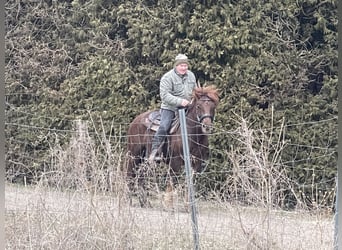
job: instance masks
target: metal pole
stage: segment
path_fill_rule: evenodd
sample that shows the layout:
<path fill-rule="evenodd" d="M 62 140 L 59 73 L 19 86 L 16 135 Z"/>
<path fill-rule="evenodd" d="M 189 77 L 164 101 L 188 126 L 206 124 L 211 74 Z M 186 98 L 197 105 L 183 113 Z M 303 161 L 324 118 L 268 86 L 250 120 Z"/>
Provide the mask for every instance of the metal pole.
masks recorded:
<path fill-rule="evenodd" d="M 338 183 L 338 177 L 336 179 L 336 193 L 335 210 L 335 220 L 334 237 L 334 250 L 338 250 L 339 243 L 338 228 L 338 200 L 339 196 Z M 337 175 L 338 176 L 338 172 Z"/>
<path fill-rule="evenodd" d="M 199 249 L 199 236 L 198 229 L 197 216 L 197 212 L 195 202 L 193 186 L 191 175 L 191 165 L 189 148 L 187 131 L 186 122 L 185 110 L 183 109 L 179 109 L 179 113 L 181 129 L 182 138 L 183 146 L 183 150 L 185 166 L 187 183 L 188 187 L 188 192 L 191 210 L 191 216 L 193 233 L 195 248 L 197 250 Z"/>

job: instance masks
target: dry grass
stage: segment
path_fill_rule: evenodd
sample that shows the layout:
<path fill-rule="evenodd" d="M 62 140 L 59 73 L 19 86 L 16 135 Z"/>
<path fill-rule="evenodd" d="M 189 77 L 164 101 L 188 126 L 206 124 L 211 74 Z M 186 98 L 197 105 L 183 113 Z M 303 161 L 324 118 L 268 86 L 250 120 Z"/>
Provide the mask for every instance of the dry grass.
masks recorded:
<path fill-rule="evenodd" d="M 194 248 L 190 213 L 184 212 L 186 205 L 180 195 L 174 192 L 175 209 L 171 212 L 164 210 L 163 193 L 159 189 L 153 190 L 151 198 L 152 208 L 141 208 L 135 205 L 139 203 L 134 196 L 133 205 L 129 201 L 126 185 L 122 178 L 119 170 L 122 163 L 123 150 L 119 147 L 120 143 L 111 141 L 99 132 L 100 147 L 95 145 L 84 124 L 78 123 L 75 135 L 65 149 L 56 144 L 51 150 L 51 161 L 53 168 L 38 178 L 35 186 L 20 186 L 7 183 L 5 193 L 5 211 L 6 249 L 121 249 L 190 249 Z M 242 145 L 239 151 L 231 151 L 228 156 L 233 163 L 235 174 L 228 180 L 225 188 L 237 197 L 231 196 L 229 201 L 224 201 L 219 194 L 213 194 L 211 201 L 197 200 L 199 240 L 201 249 L 284 249 L 294 250 L 309 249 L 322 250 L 333 248 L 333 239 L 334 221 L 331 213 L 318 209 L 313 212 L 298 209 L 293 212 L 287 212 L 277 209 L 275 205 L 282 197 L 282 188 L 290 182 L 278 161 L 278 157 L 284 143 L 279 137 L 275 146 L 271 144 L 272 138 L 262 135 L 257 138 L 244 121 L 241 124 L 241 133 L 237 135 Z M 245 198 L 245 204 L 254 204 L 249 206 L 242 206 L 237 203 L 242 194 Z M 259 146 L 255 147 L 259 140 Z"/>
<path fill-rule="evenodd" d="M 7 184 L 6 189 L 6 249 L 192 249 L 193 245 L 190 214 L 182 212 L 180 208 L 174 212 L 168 212 L 163 210 L 159 200 L 153 200 L 153 208 L 140 208 L 131 206 L 124 200 L 107 193 L 97 195 L 79 191 L 60 191 L 50 190 L 45 187 L 26 187 Z M 329 249 L 333 249 L 333 216 L 319 213 L 271 211 L 265 209 L 236 206 L 227 203 L 198 201 L 198 216 L 200 245 L 202 249 Z"/>

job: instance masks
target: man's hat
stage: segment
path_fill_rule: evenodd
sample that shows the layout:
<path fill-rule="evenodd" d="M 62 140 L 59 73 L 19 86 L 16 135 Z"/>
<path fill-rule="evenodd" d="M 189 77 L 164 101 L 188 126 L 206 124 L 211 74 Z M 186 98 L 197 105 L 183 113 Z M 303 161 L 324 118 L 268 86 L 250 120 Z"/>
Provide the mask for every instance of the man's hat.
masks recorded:
<path fill-rule="evenodd" d="M 184 54 L 178 54 L 175 59 L 174 67 L 175 65 L 175 67 L 180 64 L 184 63 L 189 64 L 188 59 L 188 57 Z"/>

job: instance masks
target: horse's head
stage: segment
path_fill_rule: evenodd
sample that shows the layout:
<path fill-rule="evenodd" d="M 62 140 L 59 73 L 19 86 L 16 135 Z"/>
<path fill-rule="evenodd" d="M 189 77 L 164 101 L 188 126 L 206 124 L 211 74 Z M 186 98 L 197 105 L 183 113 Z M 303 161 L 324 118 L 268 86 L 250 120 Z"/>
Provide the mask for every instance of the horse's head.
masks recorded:
<path fill-rule="evenodd" d="M 193 96 L 192 104 L 195 111 L 196 117 L 198 122 L 201 124 L 202 132 L 207 134 L 212 132 L 214 117 L 215 117 L 215 110 L 218 103 L 219 102 L 218 91 L 214 86 L 209 86 L 207 87 L 199 87 L 194 89 Z"/>

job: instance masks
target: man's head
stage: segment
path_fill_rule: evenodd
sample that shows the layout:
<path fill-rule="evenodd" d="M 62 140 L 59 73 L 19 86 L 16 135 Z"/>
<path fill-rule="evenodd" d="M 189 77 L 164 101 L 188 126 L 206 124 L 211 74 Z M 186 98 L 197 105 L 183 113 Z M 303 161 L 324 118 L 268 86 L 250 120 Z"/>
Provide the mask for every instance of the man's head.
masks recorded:
<path fill-rule="evenodd" d="M 175 59 L 174 66 L 175 67 L 177 72 L 183 75 L 184 74 L 185 74 L 188 68 L 189 63 L 188 61 L 188 57 L 184 54 L 178 54 Z"/>

